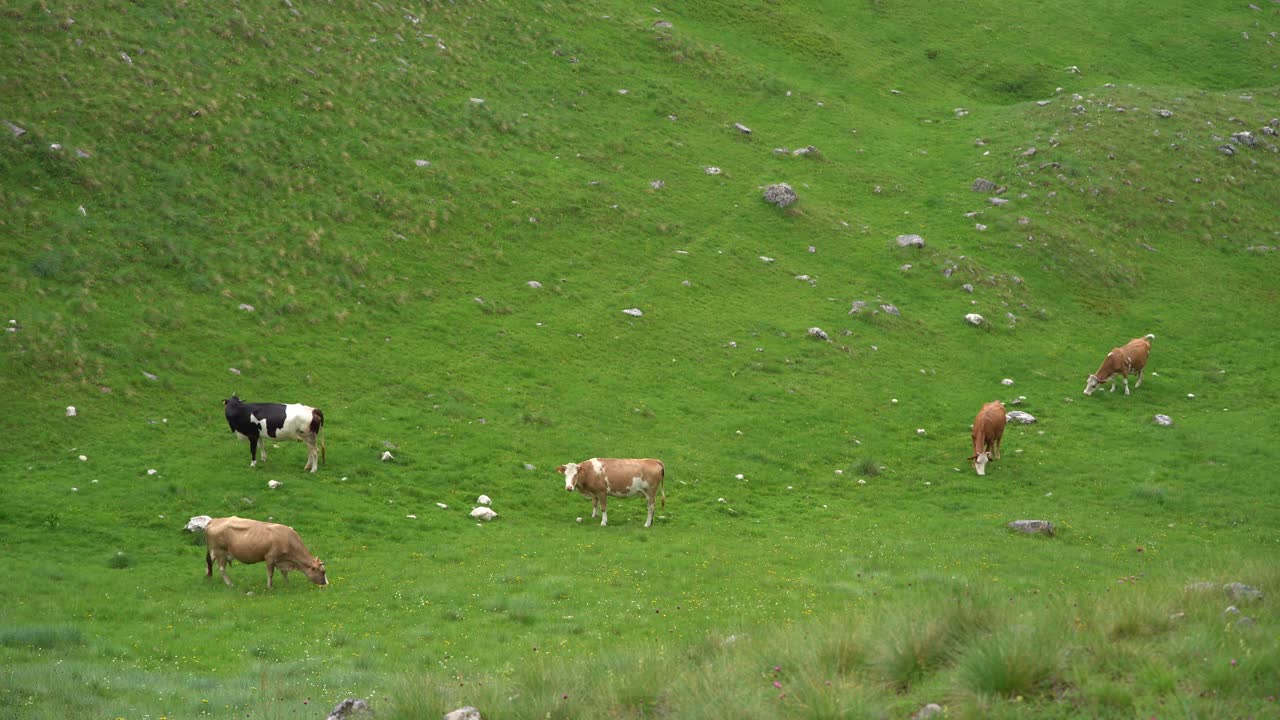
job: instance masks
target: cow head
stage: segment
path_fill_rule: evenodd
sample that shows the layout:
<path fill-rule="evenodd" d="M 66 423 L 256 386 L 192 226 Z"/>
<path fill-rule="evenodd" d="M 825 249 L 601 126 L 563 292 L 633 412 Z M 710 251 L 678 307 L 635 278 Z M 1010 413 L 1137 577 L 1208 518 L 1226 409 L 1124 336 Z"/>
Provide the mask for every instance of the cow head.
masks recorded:
<path fill-rule="evenodd" d="M 233 393 L 230 398 L 223 400 L 224 407 L 230 405 L 239 404 L 242 402 L 239 397 L 237 393 Z"/>
<path fill-rule="evenodd" d="M 310 562 L 301 566 L 301 569 L 312 582 L 318 585 L 325 586 L 329 584 L 327 579 L 325 567 L 324 563 L 317 558 L 312 558 Z"/>
<path fill-rule="evenodd" d="M 1083 392 L 1087 396 L 1091 396 L 1098 386 L 1102 382 L 1096 374 L 1090 374 L 1087 379 L 1086 386 Z"/>
<path fill-rule="evenodd" d="M 969 458 L 972 462 L 978 476 L 985 476 L 985 468 L 991 457 L 991 453 L 984 451 L 975 454 Z"/>
<path fill-rule="evenodd" d="M 561 465 L 556 468 L 557 472 L 564 474 L 565 478 L 565 490 L 571 492 L 575 489 L 578 470 L 578 464 L 570 464 L 568 465 Z"/>

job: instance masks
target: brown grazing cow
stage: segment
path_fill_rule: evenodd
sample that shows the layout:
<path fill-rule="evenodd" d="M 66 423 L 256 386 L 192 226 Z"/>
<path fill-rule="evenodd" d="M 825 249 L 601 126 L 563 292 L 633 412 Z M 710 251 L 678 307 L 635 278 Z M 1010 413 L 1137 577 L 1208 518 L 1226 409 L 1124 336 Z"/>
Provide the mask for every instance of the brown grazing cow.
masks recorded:
<path fill-rule="evenodd" d="M 274 571 L 278 567 L 286 579 L 289 570 L 301 570 L 314 584 L 328 585 L 324 563 L 310 554 L 294 529 L 285 525 L 235 517 L 211 519 L 206 528 L 206 556 L 207 570 L 206 577 L 212 577 L 213 563 L 217 561 L 223 580 L 229 586 L 233 586 L 225 568 L 230 558 L 248 565 L 265 561 L 268 574 L 268 589 L 272 589 Z"/>
<path fill-rule="evenodd" d="M 643 494 L 647 498 L 648 514 L 644 527 L 649 528 L 653 522 L 656 498 L 660 495 L 665 509 L 665 492 L 662 487 L 665 474 L 664 463 L 655 459 L 635 459 L 593 458 L 582 462 L 557 467 L 556 471 L 565 475 L 565 491 L 577 490 L 593 500 L 593 519 L 598 508 L 602 517 L 601 526 L 607 525 L 607 496 L 630 497 Z"/>
<path fill-rule="evenodd" d="M 1156 338 L 1152 333 L 1130 341 L 1125 345 L 1110 351 L 1096 372 L 1088 376 L 1084 391 L 1084 395 L 1092 395 L 1100 384 L 1110 381 L 1112 393 L 1115 389 L 1115 375 L 1122 375 L 1126 395 L 1130 394 L 1128 376 L 1130 372 L 1136 372 L 1137 378 L 1135 389 L 1141 385 L 1145 365 L 1149 356 L 1151 341 Z"/>
<path fill-rule="evenodd" d="M 969 458 L 979 476 L 984 476 L 987 463 L 992 460 L 1000 458 L 1000 447 L 1006 422 L 1006 413 L 1004 405 L 997 400 L 984 405 L 975 418 L 972 431 L 973 455 Z"/>

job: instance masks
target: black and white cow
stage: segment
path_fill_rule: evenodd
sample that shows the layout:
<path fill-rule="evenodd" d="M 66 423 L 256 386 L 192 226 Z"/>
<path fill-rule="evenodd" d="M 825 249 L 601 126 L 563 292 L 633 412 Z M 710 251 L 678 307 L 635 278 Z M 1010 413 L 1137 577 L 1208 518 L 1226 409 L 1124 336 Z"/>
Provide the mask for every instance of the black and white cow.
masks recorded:
<path fill-rule="evenodd" d="M 266 403 L 244 403 L 235 395 L 224 401 L 226 419 L 233 433 L 249 442 L 252 468 L 256 466 L 260 438 L 304 440 L 308 446 L 308 458 L 303 470 L 317 471 L 320 458 L 324 450 L 322 432 L 324 420 L 321 410 L 300 404 Z M 266 461 L 265 443 L 263 439 L 261 458 Z"/>

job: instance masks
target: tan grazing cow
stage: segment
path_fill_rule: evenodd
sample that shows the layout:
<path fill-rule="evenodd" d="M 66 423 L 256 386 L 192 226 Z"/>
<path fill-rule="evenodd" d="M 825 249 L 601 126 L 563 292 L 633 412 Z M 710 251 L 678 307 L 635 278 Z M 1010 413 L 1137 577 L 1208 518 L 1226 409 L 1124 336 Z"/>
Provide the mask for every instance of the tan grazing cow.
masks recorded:
<path fill-rule="evenodd" d="M 579 463 L 559 466 L 556 471 L 565 475 L 565 490 L 571 492 L 577 490 L 593 500 L 593 519 L 598 508 L 602 517 L 601 526 L 607 525 L 607 496 L 630 497 L 643 494 L 647 498 L 648 514 L 644 527 L 649 528 L 653 522 L 656 498 L 660 495 L 665 509 L 665 492 L 662 487 L 665 474 L 664 463 L 655 459 L 635 459 L 593 458 Z"/>
<path fill-rule="evenodd" d="M 206 527 L 206 556 L 207 570 L 206 577 L 211 577 L 214 561 L 218 564 L 223 580 L 229 586 L 233 586 L 226 569 L 229 560 L 233 559 L 247 565 L 265 561 L 268 574 L 268 589 L 272 589 L 274 571 L 278 567 L 286 579 L 289 570 L 301 570 L 314 584 L 328 585 L 324 563 L 310 554 L 294 529 L 285 525 L 235 517 L 212 519 Z"/>
<path fill-rule="evenodd" d="M 987 463 L 992 460 L 1000 458 L 1000 447 L 1006 422 L 1006 413 L 1004 405 L 997 400 L 984 405 L 975 418 L 972 432 L 973 450 L 974 454 L 969 458 L 979 476 L 984 476 Z"/>
<path fill-rule="evenodd" d="M 1130 372 L 1137 372 L 1137 381 L 1134 388 L 1140 387 L 1143 376 L 1143 371 L 1148 359 L 1152 340 L 1156 339 L 1152 333 L 1130 341 L 1125 345 L 1110 351 L 1096 372 L 1088 376 L 1084 394 L 1091 396 L 1100 384 L 1111 381 L 1111 392 L 1115 392 L 1115 377 L 1118 373 L 1123 377 L 1125 394 L 1130 395 L 1128 376 Z"/>

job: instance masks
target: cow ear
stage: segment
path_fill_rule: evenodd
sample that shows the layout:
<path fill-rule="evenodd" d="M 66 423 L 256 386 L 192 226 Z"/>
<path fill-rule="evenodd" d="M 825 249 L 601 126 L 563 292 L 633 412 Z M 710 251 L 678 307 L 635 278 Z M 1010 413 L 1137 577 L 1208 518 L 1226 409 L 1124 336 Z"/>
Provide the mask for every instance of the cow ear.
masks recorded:
<path fill-rule="evenodd" d="M 562 474 L 566 471 L 567 467 L 566 465 L 560 465 L 556 468 L 556 472 Z"/>

